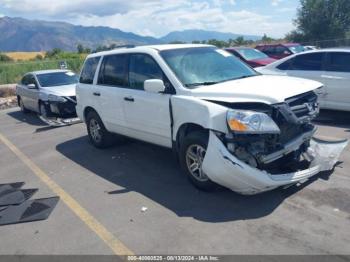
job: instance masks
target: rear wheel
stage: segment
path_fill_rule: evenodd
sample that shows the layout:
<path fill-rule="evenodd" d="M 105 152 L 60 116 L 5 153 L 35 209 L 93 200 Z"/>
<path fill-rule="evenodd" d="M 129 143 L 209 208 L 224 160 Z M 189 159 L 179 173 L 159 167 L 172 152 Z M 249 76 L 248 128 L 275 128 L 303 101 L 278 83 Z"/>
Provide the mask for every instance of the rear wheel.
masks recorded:
<path fill-rule="evenodd" d="M 188 134 L 183 140 L 182 144 L 180 148 L 180 163 L 182 168 L 187 175 L 191 182 L 198 188 L 202 190 L 208 191 L 212 191 L 216 188 L 216 184 L 210 180 L 208 176 L 203 172 L 202 167 L 203 162 L 206 152 L 208 141 L 208 136 L 206 132 L 198 131 Z"/>
<path fill-rule="evenodd" d="M 20 108 L 21 112 L 26 113 L 30 112 L 28 111 L 30 110 L 26 109 L 22 100 L 21 97 L 18 97 L 18 104 Z"/>
<path fill-rule="evenodd" d="M 86 120 L 86 124 L 89 138 L 91 142 L 95 147 L 100 148 L 105 148 L 109 147 L 113 145 L 114 139 L 113 134 L 107 131 L 102 121 L 97 113 L 93 111 L 90 111 L 87 115 Z"/>

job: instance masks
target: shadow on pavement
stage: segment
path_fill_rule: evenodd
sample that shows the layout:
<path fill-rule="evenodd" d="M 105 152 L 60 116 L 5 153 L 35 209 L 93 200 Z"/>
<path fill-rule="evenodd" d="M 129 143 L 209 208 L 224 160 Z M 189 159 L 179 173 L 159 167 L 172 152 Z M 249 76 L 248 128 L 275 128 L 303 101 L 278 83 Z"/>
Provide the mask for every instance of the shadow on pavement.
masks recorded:
<path fill-rule="evenodd" d="M 350 116 L 349 112 L 342 111 L 326 110 L 321 110 L 320 114 L 314 121 L 315 124 L 326 126 L 338 127 L 347 129 L 346 132 L 350 132 Z"/>
<path fill-rule="evenodd" d="M 42 121 L 37 115 L 36 113 L 28 113 L 24 114 L 23 112 L 19 111 L 12 111 L 14 112 L 10 112 L 7 114 L 18 121 L 27 123 L 31 125 L 38 126 L 47 126 L 47 124 Z"/>
<path fill-rule="evenodd" d="M 223 188 L 211 193 L 202 192 L 193 187 L 182 172 L 173 157 L 171 150 L 132 140 L 117 144 L 115 147 L 105 150 L 99 150 L 90 145 L 87 137 L 81 137 L 57 145 L 57 151 L 81 166 L 101 177 L 123 188 L 106 193 L 111 195 L 127 193 L 131 191 L 140 193 L 182 217 L 192 217 L 199 220 L 209 222 L 220 222 L 238 220 L 253 219 L 266 216 L 273 212 L 284 200 L 318 178 L 317 176 L 300 186 L 293 186 L 284 190 L 280 189 L 254 196 L 243 196 Z M 329 174 L 322 174 L 320 178 L 328 179 Z"/>
<path fill-rule="evenodd" d="M 24 122 L 30 125 L 36 126 L 39 127 L 35 129 L 34 133 L 38 133 L 47 131 L 56 128 L 61 127 L 59 126 L 51 126 L 46 123 L 39 118 L 37 114 L 32 112 L 24 114 L 24 113 L 20 111 L 16 111 L 14 112 L 10 112 L 7 114 L 20 122 Z"/>

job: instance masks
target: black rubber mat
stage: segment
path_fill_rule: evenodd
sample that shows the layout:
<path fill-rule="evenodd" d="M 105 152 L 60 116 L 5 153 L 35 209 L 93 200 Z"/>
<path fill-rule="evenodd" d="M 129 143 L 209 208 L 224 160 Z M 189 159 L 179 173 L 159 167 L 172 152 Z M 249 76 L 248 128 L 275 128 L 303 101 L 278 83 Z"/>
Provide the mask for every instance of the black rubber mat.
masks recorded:
<path fill-rule="evenodd" d="M 14 224 L 28 222 L 43 220 L 47 219 L 55 207 L 59 200 L 59 197 L 52 197 L 50 198 L 46 198 L 26 201 L 19 205 L 14 205 L 6 207 L 3 209 L 0 208 L 0 226 L 3 225 Z"/>
<path fill-rule="evenodd" d="M 1 184 L 0 185 L 0 196 L 4 193 L 8 191 L 19 189 L 26 183 L 22 182 L 17 182 L 17 183 Z"/>
<path fill-rule="evenodd" d="M 11 190 L 8 190 L 0 194 L 0 206 L 15 205 L 16 205 L 20 204 L 29 199 L 39 190 L 37 189 L 15 189 Z"/>

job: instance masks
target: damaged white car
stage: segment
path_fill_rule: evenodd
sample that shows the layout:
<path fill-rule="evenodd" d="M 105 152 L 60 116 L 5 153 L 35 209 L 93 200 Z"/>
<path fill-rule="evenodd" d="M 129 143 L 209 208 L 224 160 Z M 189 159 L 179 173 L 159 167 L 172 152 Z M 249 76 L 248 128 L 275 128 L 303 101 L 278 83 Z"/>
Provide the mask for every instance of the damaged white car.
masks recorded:
<path fill-rule="evenodd" d="M 17 100 L 22 112 L 26 113 L 26 112 L 31 111 L 36 112 L 40 115 L 41 119 L 51 125 L 59 125 L 70 124 L 77 120 L 75 107 L 76 105 L 76 97 L 75 92 L 76 84 L 78 81 L 76 74 L 68 70 L 44 70 L 27 73 L 16 87 Z"/>
<path fill-rule="evenodd" d="M 98 149 L 111 145 L 112 132 L 174 149 L 183 169 L 195 186 L 201 189 L 208 190 L 219 184 L 242 194 L 253 194 L 304 181 L 322 171 L 332 170 L 348 141 L 332 142 L 323 141 L 312 138 L 316 130 L 311 121 L 318 113 L 317 90 L 322 86 L 319 82 L 287 77 L 261 75 L 227 52 L 209 45 L 160 45 L 118 49 L 89 55 L 86 60 L 77 87 L 77 114 L 86 124 L 90 140 Z"/>

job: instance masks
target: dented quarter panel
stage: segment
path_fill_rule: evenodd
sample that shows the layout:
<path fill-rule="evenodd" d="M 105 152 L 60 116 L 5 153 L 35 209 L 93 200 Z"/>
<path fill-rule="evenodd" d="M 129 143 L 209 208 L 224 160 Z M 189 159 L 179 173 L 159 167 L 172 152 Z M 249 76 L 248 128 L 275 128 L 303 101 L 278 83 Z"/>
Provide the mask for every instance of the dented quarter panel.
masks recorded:
<path fill-rule="evenodd" d="M 210 179 L 215 182 L 236 192 L 248 195 L 260 193 L 266 191 L 282 186 L 301 182 L 317 174 L 322 171 L 330 170 L 338 160 L 341 153 L 347 145 L 348 141 L 343 141 L 336 143 L 321 142 L 318 140 L 313 140 L 310 149 L 314 154 L 308 153 L 311 158 L 314 158 L 311 163 L 311 167 L 307 169 L 291 173 L 272 175 L 267 172 L 252 167 L 241 161 L 230 153 L 212 130 L 209 136 L 208 148 L 202 166 L 203 170 Z"/>

